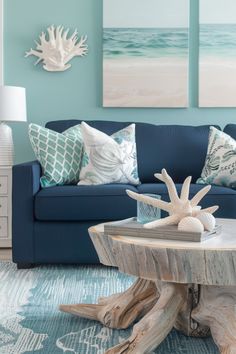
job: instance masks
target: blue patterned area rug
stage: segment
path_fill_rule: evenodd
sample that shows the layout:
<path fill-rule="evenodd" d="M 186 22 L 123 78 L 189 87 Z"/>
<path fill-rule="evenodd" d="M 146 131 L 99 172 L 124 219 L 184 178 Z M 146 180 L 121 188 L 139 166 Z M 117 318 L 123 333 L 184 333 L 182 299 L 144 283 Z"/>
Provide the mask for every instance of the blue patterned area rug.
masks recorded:
<path fill-rule="evenodd" d="M 24 353 L 57 354 L 69 353 L 80 354 L 102 354 L 110 347 L 117 344 L 130 335 L 130 330 L 112 330 L 105 327 L 96 322 L 78 318 L 59 312 L 58 305 L 62 303 L 95 302 L 98 297 L 120 292 L 129 287 L 133 283 L 134 278 L 124 275 L 113 269 L 100 267 L 58 266 L 45 266 L 27 270 L 17 270 L 14 264 L 1 262 L 0 267 L 0 354 L 20 354 Z M 219 354 L 212 338 L 202 339 L 189 338 L 173 330 L 163 343 L 152 353 L 165 354 Z"/>

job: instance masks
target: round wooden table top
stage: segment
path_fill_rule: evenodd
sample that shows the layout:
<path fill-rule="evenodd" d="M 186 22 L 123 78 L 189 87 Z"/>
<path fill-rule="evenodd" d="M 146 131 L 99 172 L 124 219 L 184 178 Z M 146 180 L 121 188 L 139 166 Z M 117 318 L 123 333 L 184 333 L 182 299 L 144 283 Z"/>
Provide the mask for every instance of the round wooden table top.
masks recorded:
<path fill-rule="evenodd" d="M 110 236 L 104 235 L 104 224 L 98 225 L 89 229 L 90 235 L 102 264 L 118 267 L 120 271 L 146 279 L 180 283 L 192 283 L 208 285 L 236 285 L 236 220 L 232 219 L 217 219 L 217 224 L 222 225 L 222 230 L 221 234 L 201 243 L 195 242 L 176 241 L 126 236 Z"/>

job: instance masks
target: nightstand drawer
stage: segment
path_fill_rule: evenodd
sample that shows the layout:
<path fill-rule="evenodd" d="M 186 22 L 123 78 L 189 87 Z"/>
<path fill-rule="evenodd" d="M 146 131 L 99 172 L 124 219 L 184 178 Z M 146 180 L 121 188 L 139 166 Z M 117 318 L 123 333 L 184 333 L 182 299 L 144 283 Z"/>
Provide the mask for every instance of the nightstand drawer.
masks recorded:
<path fill-rule="evenodd" d="M 0 238 L 7 238 L 8 234 L 8 219 L 5 217 L 0 217 Z"/>
<path fill-rule="evenodd" d="M 8 192 L 8 177 L 6 176 L 0 176 L 0 194 L 7 194 Z"/>
<path fill-rule="evenodd" d="M 8 198 L 6 197 L 1 197 L 0 195 L 0 217 L 4 216 L 8 216 Z"/>

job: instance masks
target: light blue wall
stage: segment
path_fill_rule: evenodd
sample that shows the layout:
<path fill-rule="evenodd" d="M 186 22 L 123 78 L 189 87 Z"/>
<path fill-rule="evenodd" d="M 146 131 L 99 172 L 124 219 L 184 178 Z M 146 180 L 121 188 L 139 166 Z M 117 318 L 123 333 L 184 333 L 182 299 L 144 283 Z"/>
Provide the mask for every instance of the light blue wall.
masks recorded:
<path fill-rule="evenodd" d="M 199 5 L 198 0 L 191 0 L 190 19 L 190 108 L 186 109 L 114 109 L 102 108 L 102 0 L 5 0 L 5 45 L 4 52 L 5 66 L 4 70 L 5 78 L 5 84 L 23 86 L 27 88 L 28 104 L 28 121 L 37 123 L 42 125 L 49 120 L 77 118 L 82 119 L 127 120 L 150 122 L 157 124 L 187 124 L 191 125 L 210 124 L 218 124 L 222 126 L 229 122 L 236 122 L 236 109 L 197 109 L 198 93 L 198 23 Z M 85 59 L 76 58 L 71 70 L 61 73 L 49 73 L 41 69 L 40 64 L 37 68 L 33 66 L 34 58 L 24 59 L 24 52 L 34 46 L 33 40 L 37 38 L 39 33 L 49 25 L 54 23 L 55 25 L 62 24 L 71 28 L 77 27 L 81 33 L 88 34 L 89 54 Z M 34 157 L 27 136 L 27 123 L 12 123 L 13 128 L 16 154 L 16 162 L 28 161 Z"/>

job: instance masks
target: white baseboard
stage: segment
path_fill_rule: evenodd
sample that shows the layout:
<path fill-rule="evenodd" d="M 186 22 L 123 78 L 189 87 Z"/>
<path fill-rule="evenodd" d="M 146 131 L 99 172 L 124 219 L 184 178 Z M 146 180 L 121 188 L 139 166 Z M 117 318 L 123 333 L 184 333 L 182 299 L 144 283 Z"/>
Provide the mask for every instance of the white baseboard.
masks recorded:
<path fill-rule="evenodd" d="M 12 249 L 8 248 L 5 249 L 1 248 L 0 249 L 0 261 L 12 261 Z"/>

